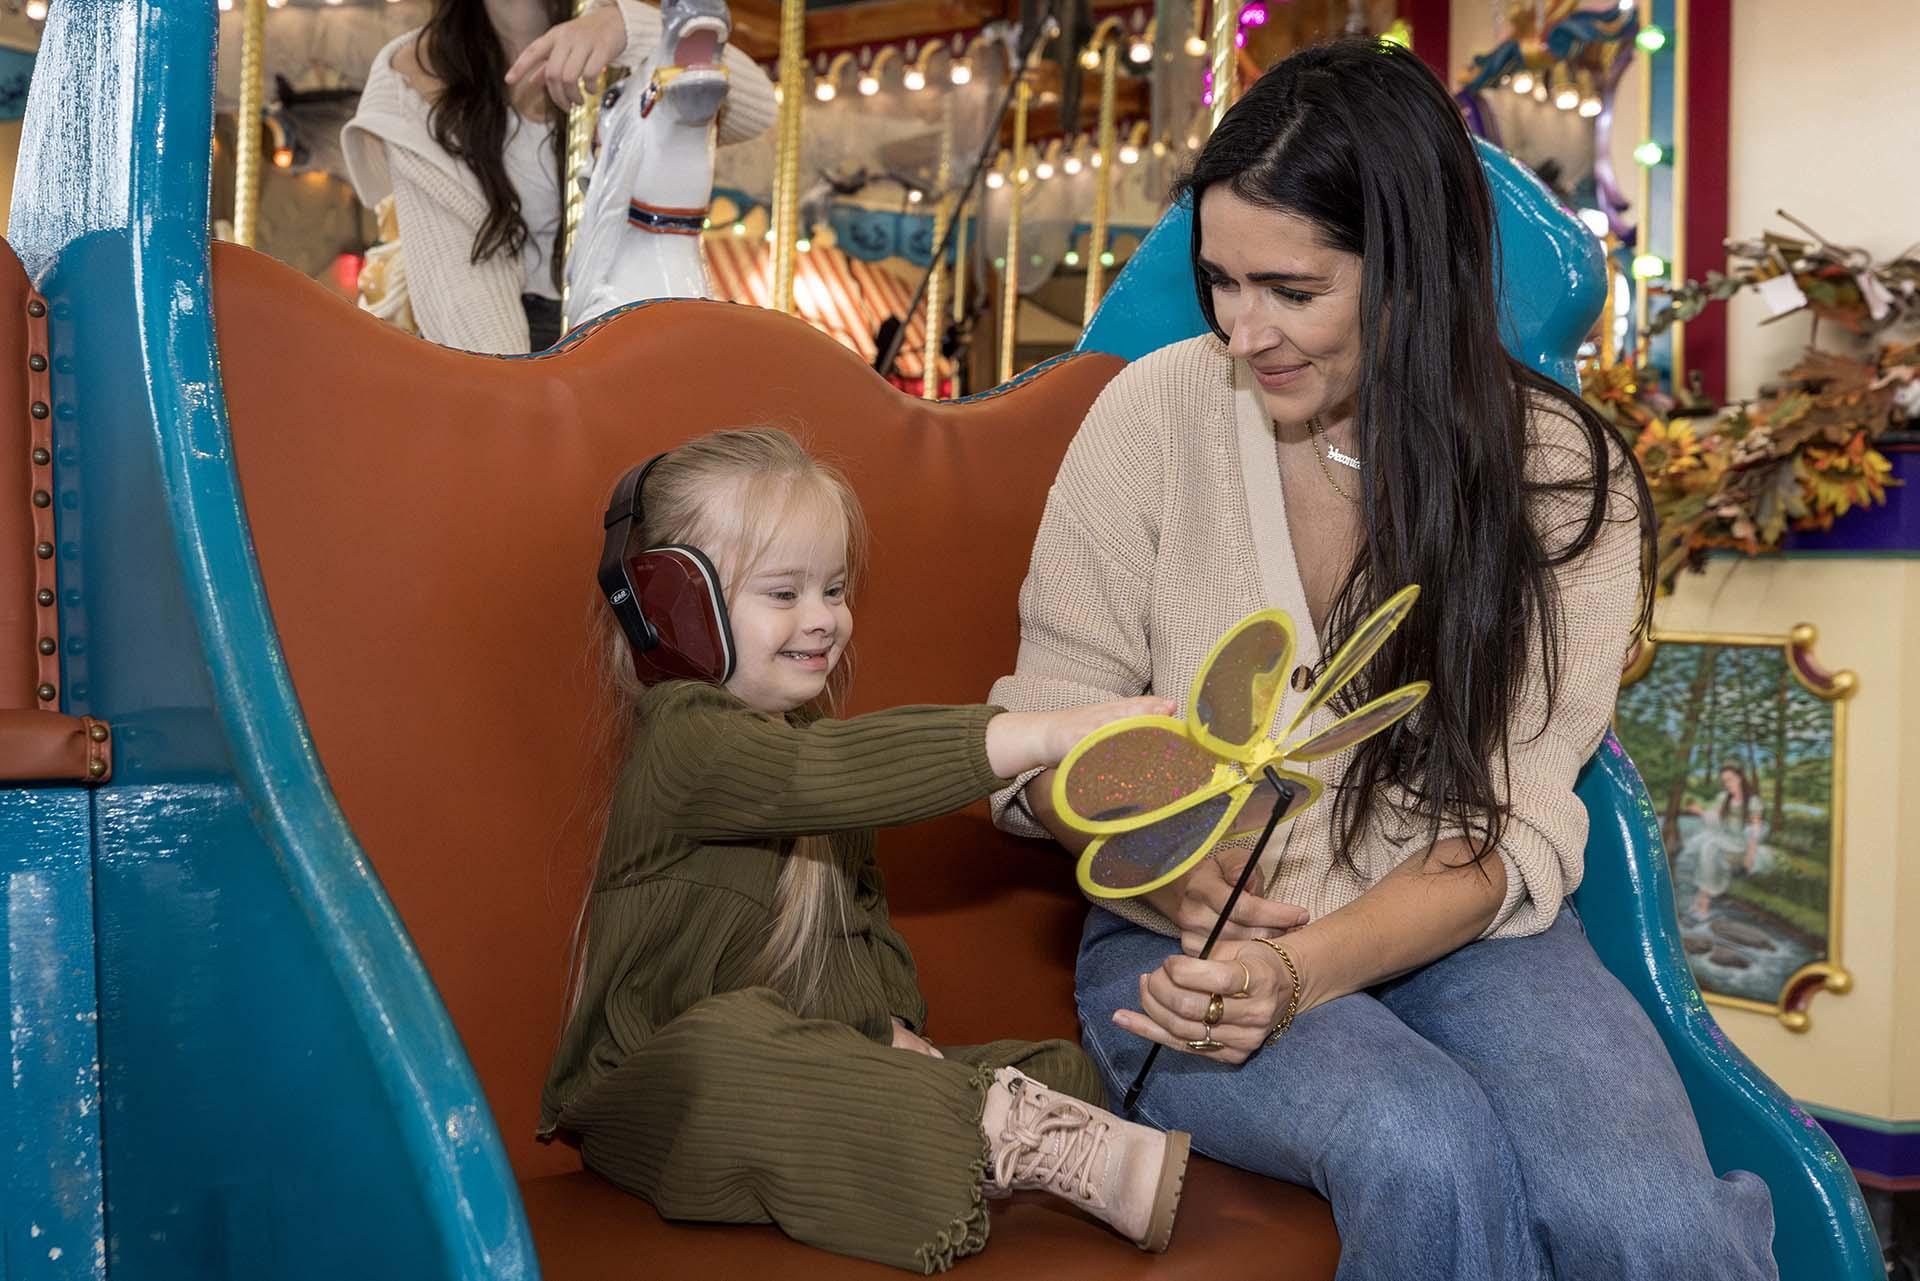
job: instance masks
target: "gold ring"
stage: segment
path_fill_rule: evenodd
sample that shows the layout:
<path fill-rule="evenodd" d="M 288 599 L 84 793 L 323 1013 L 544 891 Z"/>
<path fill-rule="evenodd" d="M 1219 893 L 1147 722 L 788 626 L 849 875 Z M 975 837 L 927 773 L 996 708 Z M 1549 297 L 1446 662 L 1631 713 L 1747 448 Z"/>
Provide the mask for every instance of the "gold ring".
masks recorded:
<path fill-rule="evenodd" d="M 1209 1026 L 1219 1023 L 1224 1015 L 1224 997 L 1220 993 L 1211 994 L 1202 1023 Z"/>
<path fill-rule="evenodd" d="M 1243 983 L 1238 991 L 1229 994 L 1229 999 L 1238 999 L 1245 998 L 1250 995 L 1251 981 L 1251 973 L 1250 968 L 1244 960 L 1236 960 L 1243 970 Z"/>
<path fill-rule="evenodd" d="M 1210 1032 L 1204 1039 L 1184 1042 L 1189 1049 L 1198 1052 L 1209 1052 L 1220 1049 L 1225 1048 L 1225 1044 L 1212 1038 Z"/>

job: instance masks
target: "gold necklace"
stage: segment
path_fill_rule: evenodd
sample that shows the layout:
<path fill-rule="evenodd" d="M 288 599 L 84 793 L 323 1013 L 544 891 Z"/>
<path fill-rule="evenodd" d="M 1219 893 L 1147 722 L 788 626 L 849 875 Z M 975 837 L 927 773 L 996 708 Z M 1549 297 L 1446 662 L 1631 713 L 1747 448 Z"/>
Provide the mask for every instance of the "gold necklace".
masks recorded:
<path fill-rule="evenodd" d="M 1310 433 L 1321 447 L 1315 450 L 1315 456 L 1325 477 L 1335 492 L 1348 502 L 1357 504 L 1360 500 L 1341 486 L 1328 464 L 1328 455 L 1336 455 L 1343 465 L 1353 467 L 1357 472 L 1360 467 L 1360 460 L 1337 450 L 1331 443 L 1320 424 L 1320 419 L 1316 416 L 1308 420 Z"/>

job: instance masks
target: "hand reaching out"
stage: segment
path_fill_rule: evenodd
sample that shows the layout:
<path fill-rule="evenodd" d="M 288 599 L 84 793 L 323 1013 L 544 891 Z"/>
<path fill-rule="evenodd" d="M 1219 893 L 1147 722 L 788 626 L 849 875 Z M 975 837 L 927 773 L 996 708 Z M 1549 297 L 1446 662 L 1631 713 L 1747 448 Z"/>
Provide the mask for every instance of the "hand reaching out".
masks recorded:
<path fill-rule="evenodd" d="M 618 5 L 608 4 L 553 27 L 528 45 L 505 74 L 506 83 L 513 87 L 530 78 L 539 78 L 552 102 L 564 112 L 582 103 L 581 81 L 598 75 L 626 47 L 626 32 Z"/>
<path fill-rule="evenodd" d="M 1172 701 L 1151 695 L 1050 712 L 1005 712 L 988 722 L 986 744 L 990 764 L 1000 778 L 1013 778 L 1031 769 L 1056 766 L 1085 736 L 1115 720 L 1133 716 L 1172 715 Z"/>

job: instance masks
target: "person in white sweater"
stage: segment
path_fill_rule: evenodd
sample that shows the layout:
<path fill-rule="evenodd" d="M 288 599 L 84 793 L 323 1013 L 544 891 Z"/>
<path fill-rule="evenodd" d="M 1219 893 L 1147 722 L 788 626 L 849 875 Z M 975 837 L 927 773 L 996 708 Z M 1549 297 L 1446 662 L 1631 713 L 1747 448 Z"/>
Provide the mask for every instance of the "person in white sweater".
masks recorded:
<path fill-rule="evenodd" d="M 371 209 L 393 194 L 412 310 L 423 336 L 443 344 L 480 353 L 517 354 L 544 349 L 558 339 L 563 262 L 559 261 L 566 111 L 581 99 L 581 82 L 611 65 L 636 66 L 657 42 L 661 25 L 658 10 L 635 0 L 599 0 L 582 16 L 566 21 L 567 0 L 437 0 L 427 25 L 392 40 L 375 58 L 355 115 L 342 132 L 348 172 L 359 197 Z M 721 146 L 755 137 L 772 125 L 776 112 L 771 82 L 750 56 L 730 46 L 725 55 L 731 86 L 717 126 Z"/>
<path fill-rule="evenodd" d="M 1596 955 L 1567 899 L 1581 881 L 1588 822 L 1574 781 L 1607 732 L 1623 662 L 1647 608 L 1651 501 L 1621 439 L 1584 402 L 1508 355 L 1500 340 L 1491 193 L 1449 92 L 1408 49 L 1357 38 L 1299 51 L 1268 72 L 1226 114 L 1181 186 L 1192 202 L 1195 290 L 1212 333 L 1167 346 L 1122 369 L 1093 405 L 1052 486 L 1023 591 L 1018 665 L 988 696 L 994 705 L 1033 712 L 1150 693 L 1184 699 L 1213 641 L 1252 609 L 1285 608 L 1299 638 L 1274 721 L 1289 724 L 1340 643 L 1388 596 L 1411 583 L 1423 589 L 1413 612 L 1340 696 L 1311 714 L 1311 730 L 1414 679 L 1433 682 L 1424 703 L 1394 730 L 1307 766 L 1327 793 L 1273 839 L 1207 961 L 1196 955 L 1250 851 L 1223 849 L 1159 891 L 1094 907 L 1081 940 L 1076 986 L 1084 1040 L 1111 1093 L 1121 1095 L 1155 1044 L 1173 1050 L 1146 1083 L 1134 1119 L 1191 1132 L 1195 1151 L 1322 1192 L 1343 1238 L 1338 1281 L 1747 1281 L 1774 1277 L 1770 1191 L 1748 1171 L 1715 1177 L 1681 1082 L 1652 1022 Z M 1032 770 L 993 798 L 1003 829 L 1085 846 L 1053 808 L 1052 774 Z"/>

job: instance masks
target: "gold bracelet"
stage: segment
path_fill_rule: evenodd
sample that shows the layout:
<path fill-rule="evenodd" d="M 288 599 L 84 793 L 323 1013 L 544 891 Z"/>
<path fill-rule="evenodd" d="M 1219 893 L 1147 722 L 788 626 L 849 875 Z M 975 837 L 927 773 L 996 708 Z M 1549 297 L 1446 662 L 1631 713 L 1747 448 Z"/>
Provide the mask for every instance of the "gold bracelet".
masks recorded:
<path fill-rule="evenodd" d="M 1292 993 L 1284 1013 L 1275 1025 L 1265 1041 L 1269 1046 L 1277 1041 L 1289 1028 L 1297 1012 L 1302 990 L 1302 984 L 1295 964 L 1286 950 L 1269 936 L 1254 940 L 1268 947 L 1278 955 L 1286 967 L 1292 983 Z"/>

